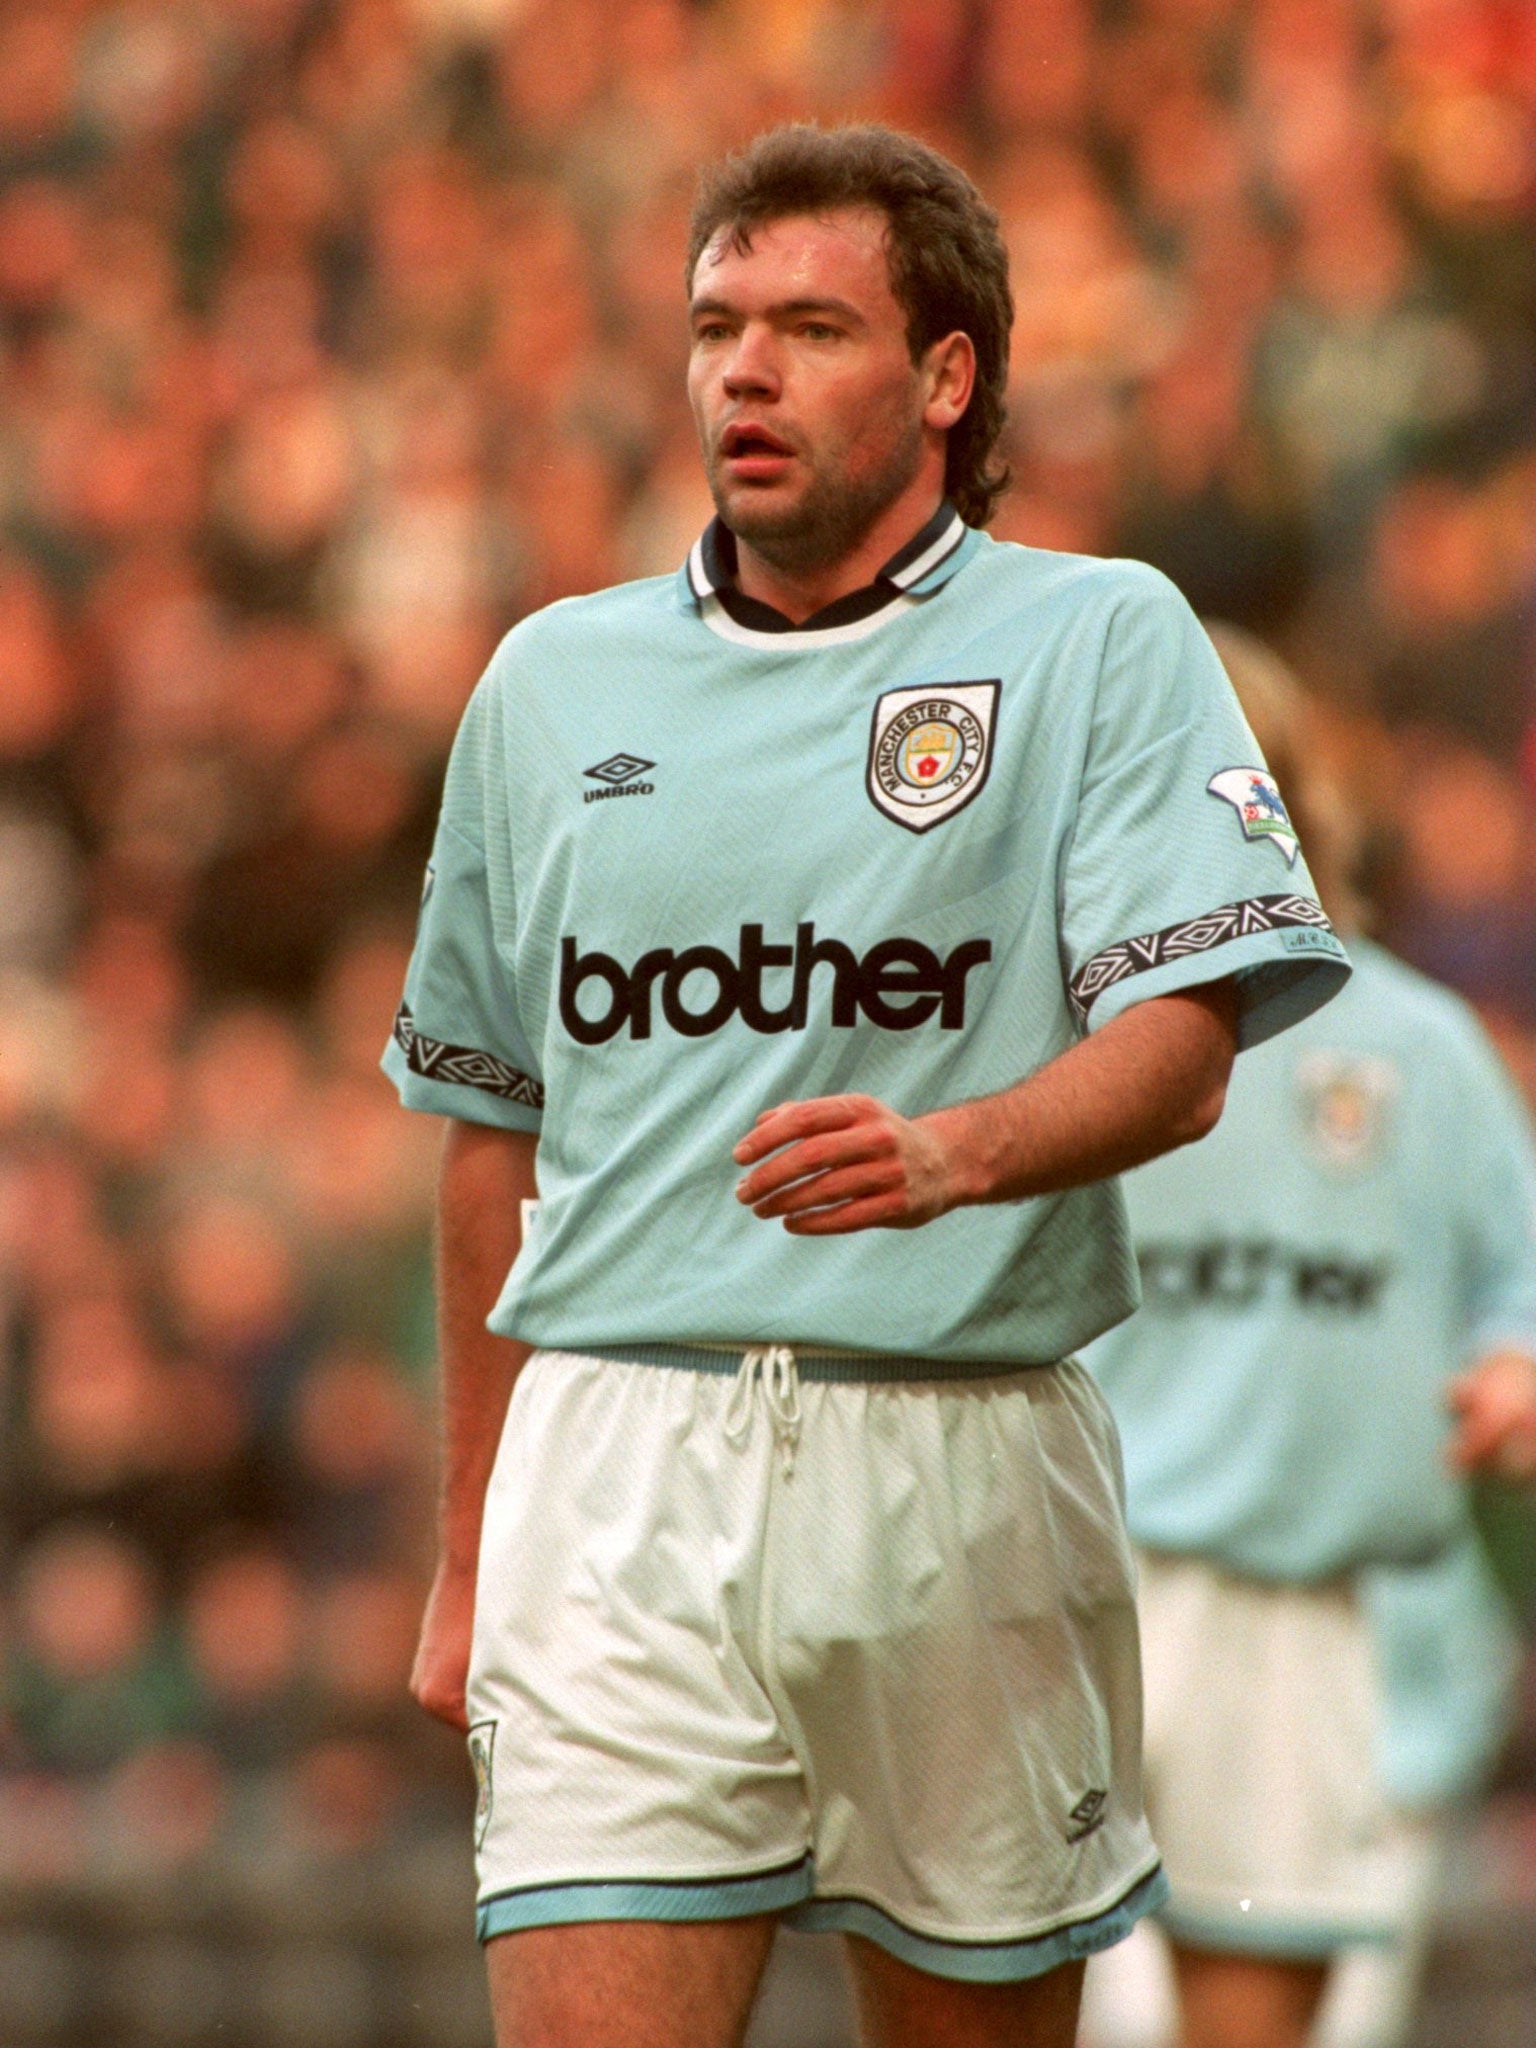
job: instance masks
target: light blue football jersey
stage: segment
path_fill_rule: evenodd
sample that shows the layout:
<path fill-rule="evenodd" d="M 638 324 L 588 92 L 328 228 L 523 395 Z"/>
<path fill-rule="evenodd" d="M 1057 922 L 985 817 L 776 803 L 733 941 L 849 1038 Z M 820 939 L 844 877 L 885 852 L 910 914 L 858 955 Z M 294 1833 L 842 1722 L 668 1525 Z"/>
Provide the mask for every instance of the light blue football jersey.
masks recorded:
<path fill-rule="evenodd" d="M 1350 939 L 1354 978 L 1330 1008 L 1239 1063 L 1217 1131 L 1197 1145 L 1136 1170 L 1124 1183 L 1143 1280 L 1144 1307 L 1084 1354 L 1107 1393 L 1122 1435 L 1131 1534 L 1148 1548 L 1204 1557 L 1242 1575 L 1296 1583 L 1354 1570 L 1376 1639 L 1385 1708 L 1379 1740 L 1383 1779 L 1401 1800 L 1426 1804 L 1467 1791 L 1492 1757 L 1505 1724 L 1514 1662 L 1509 1620 L 1470 1524 L 1464 1487 L 1445 1466 L 1445 1384 L 1474 1355 L 1504 1343 L 1536 1351 L 1536 1166 L 1525 1107 L 1468 1007 L 1372 943 Z"/>
<path fill-rule="evenodd" d="M 654 1346 L 778 1341 L 861 1356 L 860 1376 L 900 1376 L 906 1361 L 964 1371 L 1055 1361 L 1131 1311 L 1137 1292 L 1122 1199 L 1113 1182 L 1022 1203 L 959 1209 L 920 1230 L 805 1240 L 737 1203 L 732 1148 L 763 1110 L 786 1100 L 861 1090 L 909 1115 L 1006 1088 L 1136 1001 L 1230 975 L 1241 993 L 1244 1043 L 1256 1044 L 1326 1001 L 1349 967 L 1316 899 L 1282 806 L 1211 647 L 1176 590 L 1152 569 L 995 544 L 944 507 L 871 584 L 796 629 L 729 586 L 731 538 L 716 522 L 681 572 L 550 606 L 507 636 L 472 699 L 454 749 L 404 1003 L 384 1064 L 410 1107 L 539 1133 L 539 1209 L 490 1324 L 531 1344 L 634 1356 Z"/>
<path fill-rule="evenodd" d="M 1444 1466 L 1444 1386 L 1470 1356 L 1504 1341 L 1536 1351 L 1536 1165 L 1524 1106 L 1468 1007 L 1370 942 L 1351 940 L 1356 975 L 1328 1010 L 1238 1063 L 1220 1124 L 1208 1138 L 1124 1177 L 1145 1302 L 1139 1314 L 1092 1347 L 1086 1358 L 1108 1394 L 1123 1436 L 1132 1536 L 1150 1548 L 1207 1556 L 1245 1575 L 1291 1582 L 1316 1580 L 1366 1562 L 1427 1559 L 1463 1524 L 1463 1488 Z"/>

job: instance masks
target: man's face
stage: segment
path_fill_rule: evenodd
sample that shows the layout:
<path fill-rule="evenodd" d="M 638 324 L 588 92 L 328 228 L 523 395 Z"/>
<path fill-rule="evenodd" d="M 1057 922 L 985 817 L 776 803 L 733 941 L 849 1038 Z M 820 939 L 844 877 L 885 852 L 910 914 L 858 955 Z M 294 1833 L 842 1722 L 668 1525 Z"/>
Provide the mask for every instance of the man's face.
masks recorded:
<path fill-rule="evenodd" d="M 883 214 L 864 208 L 776 219 L 757 229 L 745 253 L 718 236 L 701 255 L 692 282 L 689 390 L 711 491 L 723 521 L 770 562 L 787 569 L 815 567 L 838 560 L 915 477 L 921 456 L 926 382 L 908 349 L 905 315 L 890 286 Z"/>

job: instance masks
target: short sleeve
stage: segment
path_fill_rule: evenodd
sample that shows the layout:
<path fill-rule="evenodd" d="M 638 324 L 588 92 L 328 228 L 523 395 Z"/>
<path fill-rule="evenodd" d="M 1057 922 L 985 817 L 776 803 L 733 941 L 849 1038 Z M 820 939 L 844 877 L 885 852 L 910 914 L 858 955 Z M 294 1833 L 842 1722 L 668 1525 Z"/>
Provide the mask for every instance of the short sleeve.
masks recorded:
<path fill-rule="evenodd" d="M 536 1131 L 541 1121 L 545 1094 L 536 1059 L 520 1024 L 512 975 L 498 937 L 498 910 L 503 931 L 511 930 L 512 882 L 509 870 L 493 878 L 486 850 L 484 776 L 487 771 L 485 688 L 483 684 L 468 708 L 453 750 L 403 998 L 382 1064 L 407 1108 L 523 1131 Z"/>
<path fill-rule="evenodd" d="M 1165 577 L 1141 565 L 1119 564 L 1126 583 L 1108 624 L 1072 837 L 1062 873 L 1061 927 L 1069 994 L 1081 1026 L 1095 1030 L 1136 1002 L 1231 976 L 1239 992 L 1239 1046 L 1251 1046 L 1309 1015 L 1338 991 L 1349 973 L 1348 959 L 1317 899 L 1280 793 L 1270 777 L 1215 651 L 1188 605 Z"/>
<path fill-rule="evenodd" d="M 1526 1104 L 1478 1022 L 1466 1015 L 1455 1125 L 1464 1156 L 1458 1179 L 1466 1205 L 1462 1226 L 1469 1358 L 1508 1346 L 1536 1354 L 1536 1153 Z"/>

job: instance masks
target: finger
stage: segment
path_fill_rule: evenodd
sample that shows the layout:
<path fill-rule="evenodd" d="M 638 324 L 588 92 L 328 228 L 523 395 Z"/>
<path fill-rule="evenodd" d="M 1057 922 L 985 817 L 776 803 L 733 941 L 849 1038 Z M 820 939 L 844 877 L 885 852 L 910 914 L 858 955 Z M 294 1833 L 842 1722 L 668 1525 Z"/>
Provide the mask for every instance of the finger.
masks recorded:
<path fill-rule="evenodd" d="M 1502 1448 L 1498 1468 L 1501 1477 L 1511 1481 L 1528 1482 L 1536 1477 L 1536 1433 L 1527 1424 L 1513 1432 Z"/>
<path fill-rule="evenodd" d="M 748 1134 L 736 1144 L 733 1155 L 740 1165 L 750 1164 L 795 1139 L 846 1126 L 857 1120 L 857 1112 L 847 1098 L 832 1097 L 781 1105 L 763 1115 Z"/>
<path fill-rule="evenodd" d="M 734 1148 L 733 1155 L 739 1164 L 750 1164 L 794 1139 L 842 1127 L 859 1120 L 866 1106 L 861 1098 L 838 1096 L 782 1104 L 760 1117 L 754 1127 Z"/>
<path fill-rule="evenodd" d="M 880 1126 L 857 1125 L 850 1128 L 791 1143 L 740 1181 L 735 1193 L 744 1204 L 755 1204 L 797 1180 L 832 1169 L 892 1155 L 894 1149 L 889 1136 Z"/>
<path fill-rule="evenodd" d="M 829 1207 L 813 1209 L 783 1218 L 783 1227 L 788 1233 L 798 1235 L 822 1235 L 845 1234 L 872 1227 L 901 1227 L 906 1219 L 904 1206 L 900 1198 L 888 1194 L 867 1197 Z"/>
<path fill-rule="evenodd" d="M 811 1176 L 754 1205 L 755 1215 L 765 1218 L 801 1213 L 817 1208 L 880 1195 L 896 1195 L 906 1207 L 905 1186 L 895 1161 L 873 1161 Z"/>
<path fill-rule="evenodd" d="M 1463 1471 L 1475 1469 L 1497 1455 L 1507 1433 L 1506 1420 L 1497 1409 L 1478 1406 L 1470 1401 L 1462 1406 L 1460 1424 L 1453 1434 L 1448 1447 L 1448 1455 L 1454 1468 Z"/>
<path fill-rule="evenodd" d="M 1466 1473 L 1472 1470 L 1477 1462 L 1477 1455 L 1469 1442 L 1465 1431 L 1457 1431 L 1447 1442 L 1445 1452 L 1446 1461 L 1451 1470 L 1458 1473 Z"/>
<path fill-rule="evenodd" d="M 464 1694 L 425 1685 L 412 1690 L 418 1704 L 430 1715 L 463 1733 L 468 1731 L 467 1707 Z"/>

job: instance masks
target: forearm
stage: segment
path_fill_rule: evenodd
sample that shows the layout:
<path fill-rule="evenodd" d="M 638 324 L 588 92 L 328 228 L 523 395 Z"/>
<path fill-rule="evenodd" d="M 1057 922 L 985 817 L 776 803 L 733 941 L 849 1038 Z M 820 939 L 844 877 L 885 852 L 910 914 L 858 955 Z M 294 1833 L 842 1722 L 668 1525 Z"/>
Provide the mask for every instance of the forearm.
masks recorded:
<path fill-rule="evenodd" d="M 962 1205 L 1016 1200 L 1100 1180 L 1206 1134 L 1219 1117 L 1236 1045 L 1236 995 L 1230 980 L 1139 1004 L 1017 1085 L 998 1094 L 907 1119 L 872 1097 L 852 1095 L 783 1103 L 763 1112 L 732 1153 L 745 1172 L 735 1196 L 762 1219 L 777 1218 L 798 1235 L 826 1235 L 867 1228 L 912 1228 Z"/>
<path fill-rule="evenodd" d="M 450 1120 L 445 1135 L 438 1188 L 436 1266 L 441 1385 L 441 1478 L 439 1536 L 441 1559 L 452 1568 L 474 1570 L 485 1497 L 515 1378 L 529 1354 L 529 1347 L 491 1334 L 484 1325 L 521 1243 L 521 1201 L 536 1197 L 536 1136 Z"/>
<path fill-rule="evenodd" d="M 1000 1094 L 939 1110 L 916 1120 L 938 1138 L 955 1166 L 961 1202 L 1002 1202 L 1053 1192 L 1108 1178 L 1207 1134 L 1220 1116 L 1236 1045 L 1236 999 L 1230 982 L 1224 982 L 1136 1005 L 1023 1081 Z"/>

